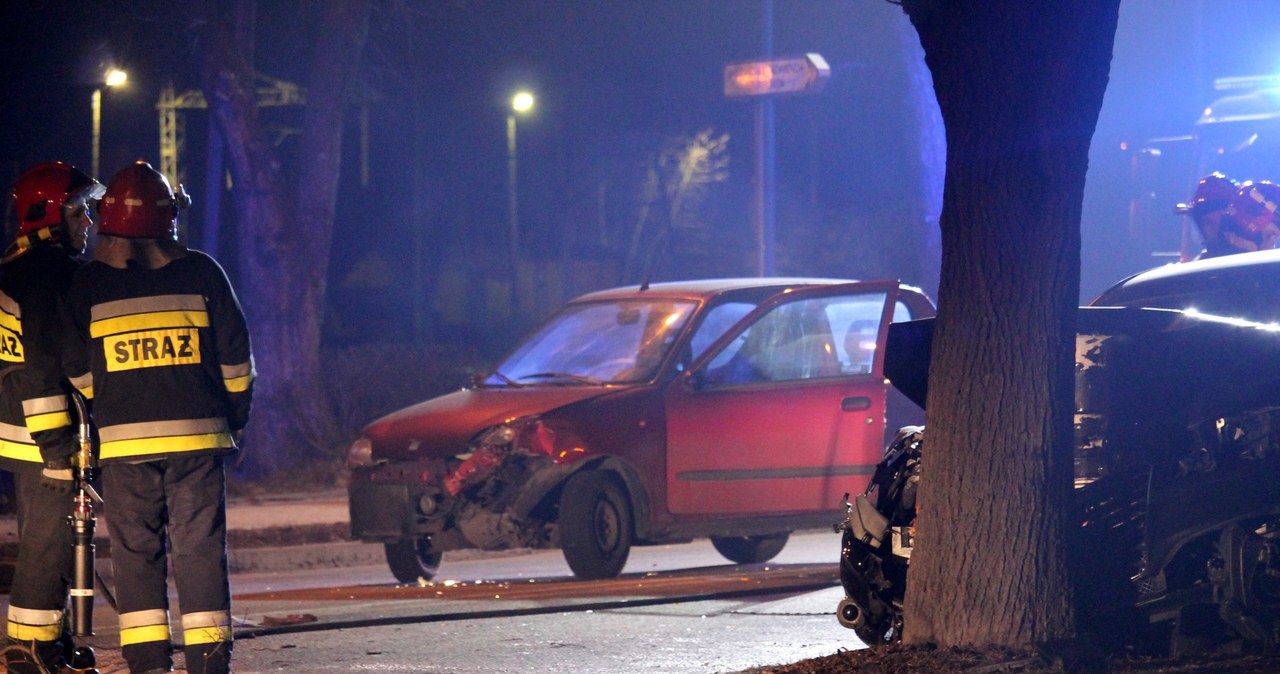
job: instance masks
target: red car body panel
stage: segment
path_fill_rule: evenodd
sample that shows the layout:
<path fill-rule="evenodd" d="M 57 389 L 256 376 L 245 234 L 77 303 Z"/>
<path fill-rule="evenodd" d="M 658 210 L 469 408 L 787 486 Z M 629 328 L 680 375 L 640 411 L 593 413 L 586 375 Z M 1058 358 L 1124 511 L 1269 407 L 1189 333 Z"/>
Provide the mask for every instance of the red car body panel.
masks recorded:
<path fill-rule="evenodd" d="M 503 422 L 543 412 L 601 395 L 601 389 L 588 387 L 522 387 L 465 389 L 413 405 L 383 417 L 367 427 L 365 433 L 386 458 L 411 459 L 415 457 L 444 457 L 456 455 L 463 450 L 478 432 Z"/>

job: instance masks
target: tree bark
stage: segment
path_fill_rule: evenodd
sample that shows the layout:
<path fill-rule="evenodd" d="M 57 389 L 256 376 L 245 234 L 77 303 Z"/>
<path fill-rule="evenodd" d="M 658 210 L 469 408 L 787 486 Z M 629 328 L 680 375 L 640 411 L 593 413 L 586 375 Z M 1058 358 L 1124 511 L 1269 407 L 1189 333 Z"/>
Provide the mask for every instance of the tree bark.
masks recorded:
<path fill-rule="evenodd" d="M 912 643 L 1029 645 L 1073 636 L 1075 628 L 1064 542 L 1072 480 L 1072 423 L 1075 311 L 1079 289 L 1080 219 L 1088 152 L 1107 81 L 1120 0 L 1028 4 L 1019 0 L 904 0 L 903 6 L 919 34 L 946 129 L 947 162 L 941 223 L 942 255 L 928 410 L 928 475 L 919 494 L 918 538 L 906 600 L 905 640 Z"/>
<path fill-rule="evenodd" d="M 252 54 L 251 20 L 232 22 L 228 16 L 252 17 L 254 0 L 236 0 L 236 12 L 226 12 L 218 0 L 207 1 L 201 30 L 203 87 L 212 113 L 223 131 L 228 149 L 239 228 L 240 296 L 250 328 L 257 371 L 253 417 L 248 428 L 241 471 L 253 475 L 266 475 L 284 466 L 286 458 L 305 456 L 305 450 L 331 449 L 317 446 L 320 429 L 331 422 L 327 397 L 319 383 L 319 346 L 340 164 L 344 105 L 367 31 L 369 3 L 332 0 L 316 5 L 323 12 L 307 87 L 307 105 L 300 145 L 301 166 L 296 181 L 287 181 L 281 171 L 281 162 L 258 120 Z"/>

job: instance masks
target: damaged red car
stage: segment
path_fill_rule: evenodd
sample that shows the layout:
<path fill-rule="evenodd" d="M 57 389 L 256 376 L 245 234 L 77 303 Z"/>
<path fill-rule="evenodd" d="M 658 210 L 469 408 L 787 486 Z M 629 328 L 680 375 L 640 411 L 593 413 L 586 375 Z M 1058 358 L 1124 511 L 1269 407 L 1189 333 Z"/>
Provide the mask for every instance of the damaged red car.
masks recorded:
<path fill-rule="evenodd" d="M 580 578 L 608 578 L 620 574 L 632 546 L 672 543 L 708 536 L 723 556 L 736 563 L 763 563 L 781 551 L 792 530 L 828 525 L 839 516 L 843 493 L 863 489 L 881 456 L 886 430 L 920 420 L 919 408 L 885 385 L 882 356 L 888 323 L 932 316 L 935 308 L 923 292 L 892 280 L 861 282 L 813 279 L 754 278 L 663 283 L 591 293 L 568 302 L 491 370 L 464 389 L 397 411 L 368 425 L 349 451 L 349 499 L 353 538 L 383 545 L 392 574 L 402 583 L 432 578 L 445 550 L 560 547 L 572 572 Z"/>

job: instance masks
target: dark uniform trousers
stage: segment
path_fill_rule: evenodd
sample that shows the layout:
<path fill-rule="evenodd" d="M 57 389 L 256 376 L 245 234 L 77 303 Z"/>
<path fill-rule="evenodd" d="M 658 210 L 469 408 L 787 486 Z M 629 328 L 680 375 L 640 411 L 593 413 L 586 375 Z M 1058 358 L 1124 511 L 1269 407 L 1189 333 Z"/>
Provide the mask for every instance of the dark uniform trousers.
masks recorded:
<path fill-rule="evenodd" d="M 229 588 L 226 549 L 225 477 L 221 455 L 176 456 L 142 463 L 113 462 L 102 466 L 104 492 L 109 495 L 105 510 L 112 538 L 112 560 L 120 619 L 122 652 L 133 673 L 155 669 L 166 671 L 172 665 L 168 612 L 166 539 L 173 564 L 180 610 L 187 671 L 196 674 L 228 673 L 232 643 Z"/>
<path fill-rule="evenodd" d="M 45 663 L 59 663 L 71 644 L 65 630 L 66 599 L 73 569 L 72 527 L 64 518 L 47 516 L 55 512 L 69 518 L 73 508 L 73 497 L 41 486 L 41 466 L 33 465 L 31 469 L 15 471 L 15 491 L 17 502 L 19 533 L 19 556 L 11 589 L 8 633 L 11 641 L 35 647 Z"/>

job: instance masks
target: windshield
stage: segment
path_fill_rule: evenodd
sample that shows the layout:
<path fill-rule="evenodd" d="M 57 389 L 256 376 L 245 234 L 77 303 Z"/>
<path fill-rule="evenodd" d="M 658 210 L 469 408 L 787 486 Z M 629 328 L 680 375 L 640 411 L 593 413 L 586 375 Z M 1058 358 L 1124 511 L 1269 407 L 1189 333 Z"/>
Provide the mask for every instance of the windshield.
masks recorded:
<path fill-rule="evenodd" d="M 484 385 L 526 385 L 539 383 L 584 384 L 632 383 L 652 379 L 696 307 L 693 301 L 635 299 L 571 304 L 565 307 L 537 332 L 529 337 L 483 381 Z"/>

